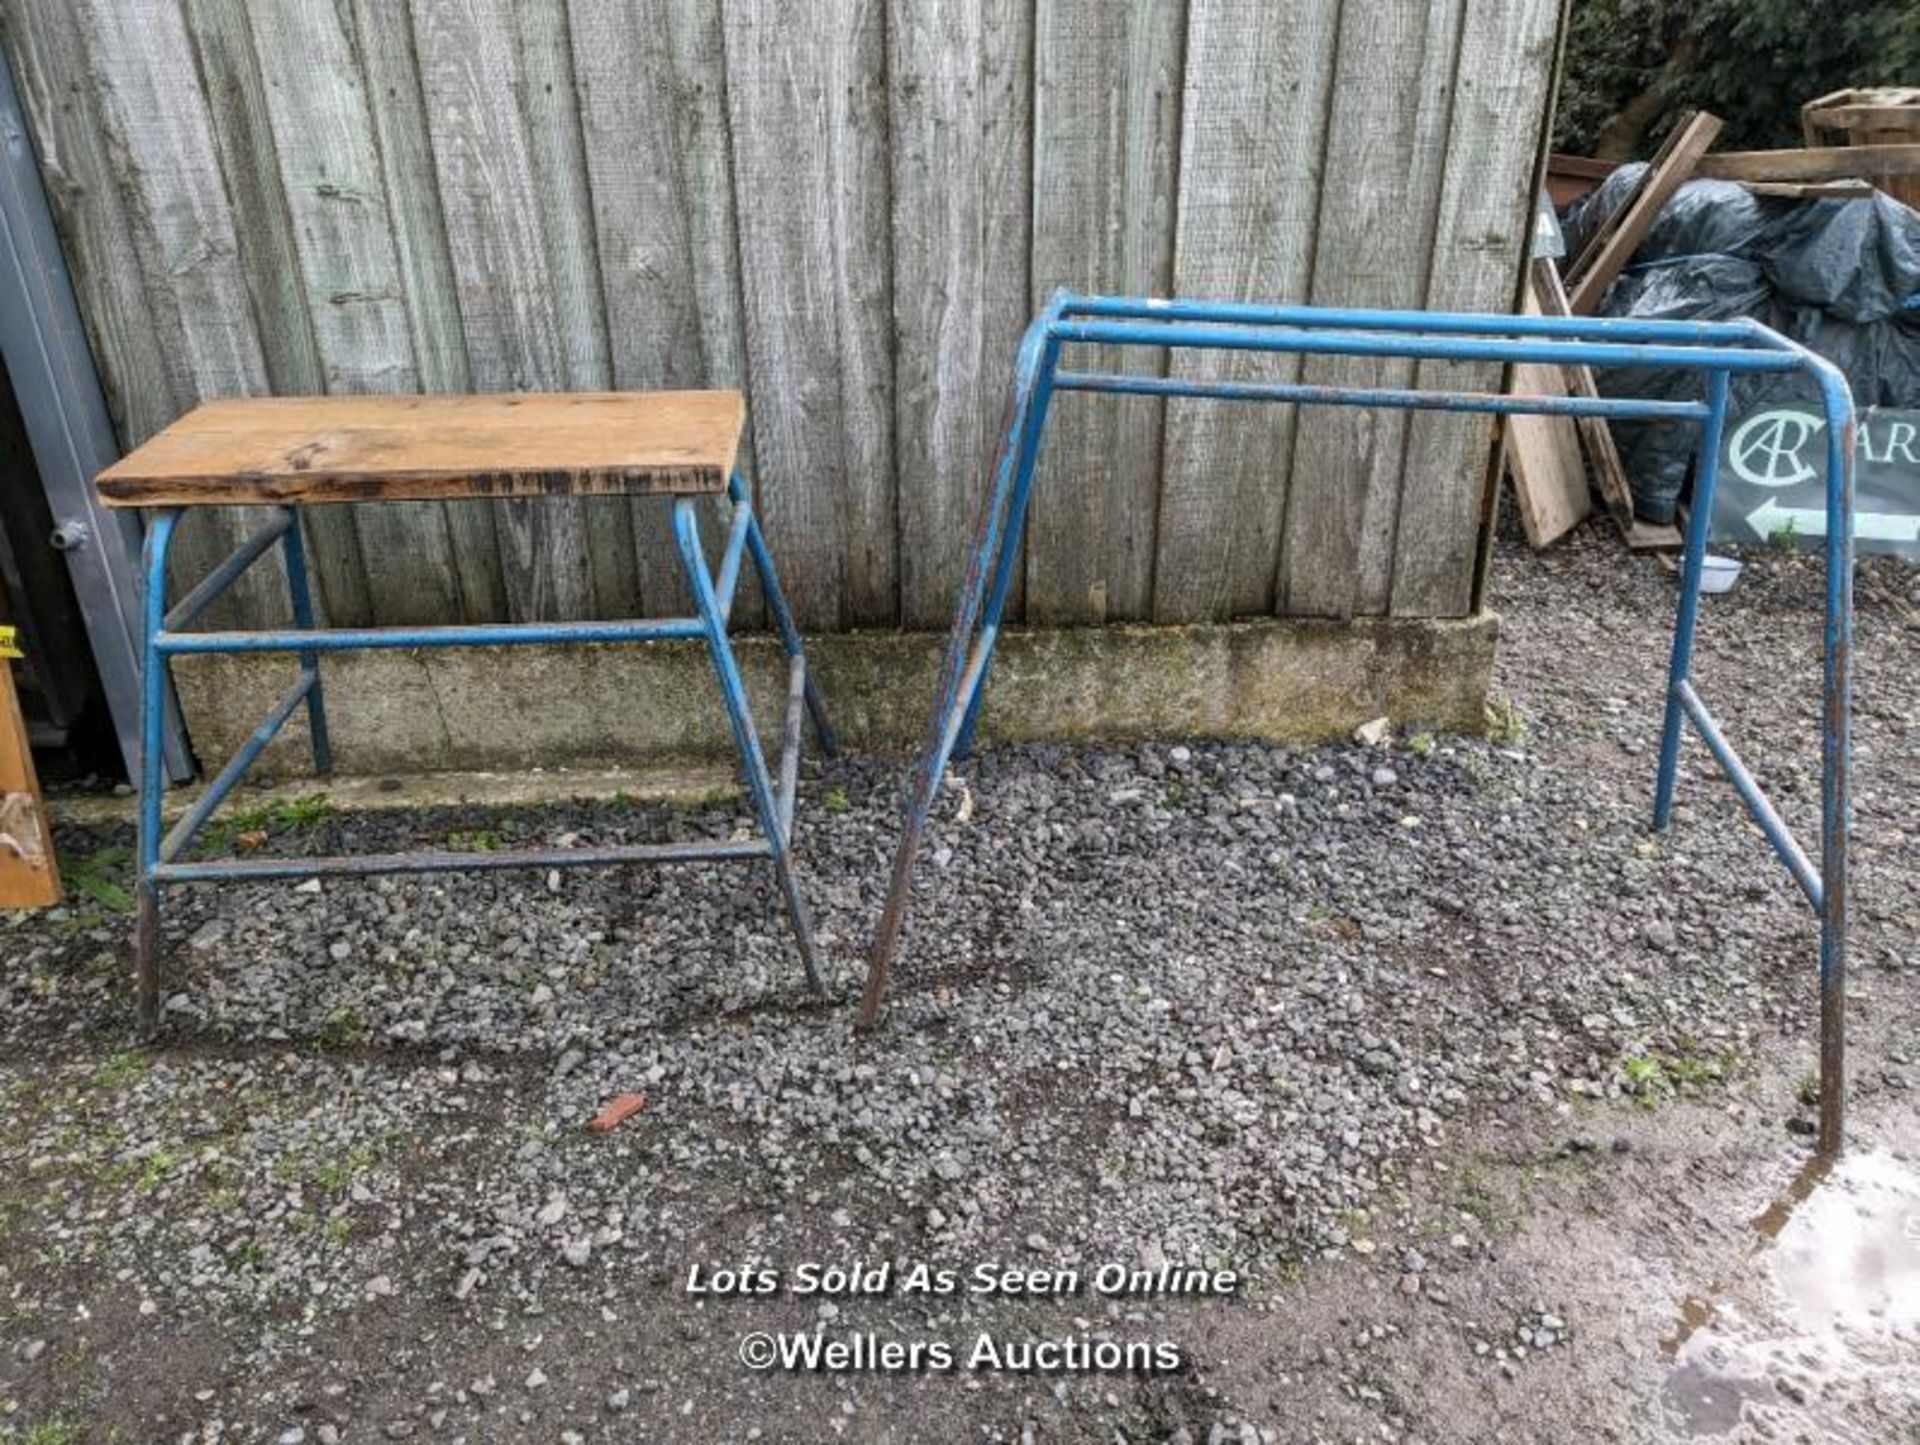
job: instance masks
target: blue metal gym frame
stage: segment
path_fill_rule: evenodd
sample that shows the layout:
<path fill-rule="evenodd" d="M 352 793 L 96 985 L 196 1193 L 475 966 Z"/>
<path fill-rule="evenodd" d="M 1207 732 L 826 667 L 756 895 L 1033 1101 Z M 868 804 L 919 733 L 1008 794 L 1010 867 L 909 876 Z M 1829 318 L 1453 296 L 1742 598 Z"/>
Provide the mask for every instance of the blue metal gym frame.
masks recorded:
<path fill-rule="evenodd" d="M 834 754 L 838 746 L 743 478 L 737 471 L 730 478 L 731 523 L 718 574 L 710 574 L 702 551 L 695 497 L 674 499 L 672 522 L 677 550 L 696 603 L 697 616 L 671 619 L 329 629 L 316 629 L 296 507 L 268 505 L 269 520 L 169 611 L 165 605 L 168 552 L 182 509 L 156 509 L 145 537 L 136 953 L 140 1026 L 150 1034 L 158 1024 L 159 890 L 162 884 L 333 876 L 595 866 L 711 860 L 771 859 L 811 989 L 824 994 L 804 902 L 793 869 L 793 829 L 803 706 L 824 752 Z M 359 649 L 667 641 L 704 640 L 714 668 L 762 836 L 748 840 L 482 852 L 432 851 L 370 855 L 180 861 L 204 825 L 287 720 L 305 703 L 316 773 L 331 772 L 331 753 L 319 666 L 320 653 Z M 162 832 L 162 737 L 167 659 L 178 654 L 294 652 L 301 666 L 296 682 L 171 830 Z M 769 772 L 728 635 L 728 623 L 744 558 L 750 555 L 790 665 L 778 779 Z M 293 623 L 291 630 L 186 632 L 204 609 L 278 541 L 284 552 Z"/>
<path fill-rule="evenodd" d="M 859 1023 L 875 1024 L 909 902 L 914 858 L 948 762 L 969 751 L 1014 569 L 1050 403 L 1058 391 L 1304 404 L 1698 422 L 1701 433 L 1672 652 L 1653 821 L 1663 831 L 1671 820 L 1683 719 L 1691 722 L 1821 919 L 1821 1149 L 1838 1149 L 1843 1126 L 1845 949 L 1846 945 L 1854 406 L 1845 378 L 1830 362 L 1751 319 L 1706 323 L 1431 313 L 1083 296 L 1058 291 L 1030 324 L 1019 349 L 1005 426 L 949 639 L 938 699 L 910 788 L 887 901 L 874 939 Z M 1702 702 L 1690 677 L 1702 568 L 1733 374 L 1804 372 L 1821 392 L 1827 431 L 1827 592 L 1825 606 L 1822 753 L 1821 865 L 1815 868 Z M 1706 375 L 1703 401 L 1534 396 L 1230 381 L 1061 370 L 1062 347 L 1075 344 L 1435 360 L 1695 369 Z"/>

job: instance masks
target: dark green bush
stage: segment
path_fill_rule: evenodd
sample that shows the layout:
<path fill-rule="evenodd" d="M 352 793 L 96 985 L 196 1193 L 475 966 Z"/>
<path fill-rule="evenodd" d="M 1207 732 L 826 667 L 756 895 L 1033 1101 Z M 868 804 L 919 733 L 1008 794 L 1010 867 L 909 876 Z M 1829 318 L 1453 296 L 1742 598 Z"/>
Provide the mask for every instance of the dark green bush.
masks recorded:
<path fill-rule="evenodd" d="M 1717 149 L 1755 149 L 1801 145 L 1799 105 L 1819 95 L 1848 86 L 1920 85 L 1920 2 L 1838 3 L 1831 0 L 1573 0 L 1555 139 L 1556 150 L 1611 159 L 1644 159 L 1653 152 L 1680 112 L 1706 109 L 1726 121 Z"/>

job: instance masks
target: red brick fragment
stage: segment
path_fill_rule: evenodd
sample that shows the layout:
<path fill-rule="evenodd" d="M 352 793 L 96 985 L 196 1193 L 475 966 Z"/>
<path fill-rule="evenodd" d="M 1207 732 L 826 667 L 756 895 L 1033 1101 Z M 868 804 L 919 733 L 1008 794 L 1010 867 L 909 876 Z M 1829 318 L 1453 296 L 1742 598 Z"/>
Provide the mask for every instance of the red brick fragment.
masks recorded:
<path fill-rule="evenodd" d="M 596 1134 L 605 1134 L 644 1108 L 646 1101 L 645 1096 L 639 1093 L 629 1092 L 613 1097 L 589 1123 L 588 1128 Z"/>

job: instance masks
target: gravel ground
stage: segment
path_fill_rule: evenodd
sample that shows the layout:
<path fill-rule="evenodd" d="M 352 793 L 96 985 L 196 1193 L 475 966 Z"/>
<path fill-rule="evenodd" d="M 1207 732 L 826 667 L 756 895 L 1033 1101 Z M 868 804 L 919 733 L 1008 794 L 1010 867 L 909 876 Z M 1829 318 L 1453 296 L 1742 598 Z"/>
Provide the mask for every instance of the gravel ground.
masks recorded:
<path fill-rule="evenodd" d="M 122 831 L 63 829 L 73 907 L 0 922 L 0 1439 L 77 1440 L 1190 1440 L 1662 1438 L 1688 1427 L 1648 1328 L 1744 1258 L 1744 1218 L 1805 1159 L 1816 928 L 1696 746 L 1670 837 L 1647 833 L 1672 576 L 1591 528 L 1545 558 L 1502 543 L 1491 601 L 1506 621 L 1489 737 L 1398 735 L 1383 745 L 1286 749 L 1205 743 L 992 750 L 964 768 L 931 834 L 886 1028 L 855 1038 L 848 1007 L 896 838 L 898 765 L 851 760 L 816 769 L 802 792 L 803 871 L 840 1003 L 810 1001 L 768 881 L 738 867 L 264 885 L 169 893 L 165 1045 L 133 1045 Z M 1920 773 L 1920 579 L 1879 561 L 1863 568 L 1857 691 L 1856 1141 L 1912 1165 L 1920 906 L 1912 785 Z M 1769 553 L 1704 623 L 1702 690 L 1805 837 L 1816 815 L 1817 568 Z M 745 825 L 736 799 L 681 807 L 616 800 L 529 809 L 279 810 L 239 821 L 218 846 L 320 851 L 722 837 Z M 749 1330 L 957 1342 L 1173 1342 L 1173 1369 L 747 1371 L 735 1351 Z M 1862 1365 L 1753 1401 L 1746 1426 L 1823 1438 L 1920 1438 L 1920 1346 L 1910 1332 Z M 1235 1271 L 1229 1299 L 1097 1291 L 1100 1268 Z M 977 1264 L 1079 1273 L 1077 1294 L 971 1293 L 963 1280 Z M 884 1295 L 800 1295 L 798 1266 L 892 1262 Z M 782 1272 L 770 1298 L 694 1296 L 691 1269 Z M 604 1137 L 581 1126 L 611 1095 L 643 1091 L 647 1109 Z M 912 1261 L 962 1273 L 955 1293 L 911 1291 Z"/>

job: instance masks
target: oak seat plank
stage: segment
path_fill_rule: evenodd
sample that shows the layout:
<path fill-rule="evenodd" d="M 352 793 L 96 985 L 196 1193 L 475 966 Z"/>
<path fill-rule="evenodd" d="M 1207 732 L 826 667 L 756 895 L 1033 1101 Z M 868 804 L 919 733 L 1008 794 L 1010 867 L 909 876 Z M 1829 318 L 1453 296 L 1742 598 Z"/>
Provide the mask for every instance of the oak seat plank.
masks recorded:
<path fill-rule="evenodd" d="M 451 498 L 647 494 L 687 495 L 725 492 L 733 468 L 744 419 L 744 402 L 738 390 L 677 392 L 236 398 L 204 403 L 101 473 L 95 483 L 108 505 L 146 507 L 206 504 L 325 503 L 434 500 Z"/>

